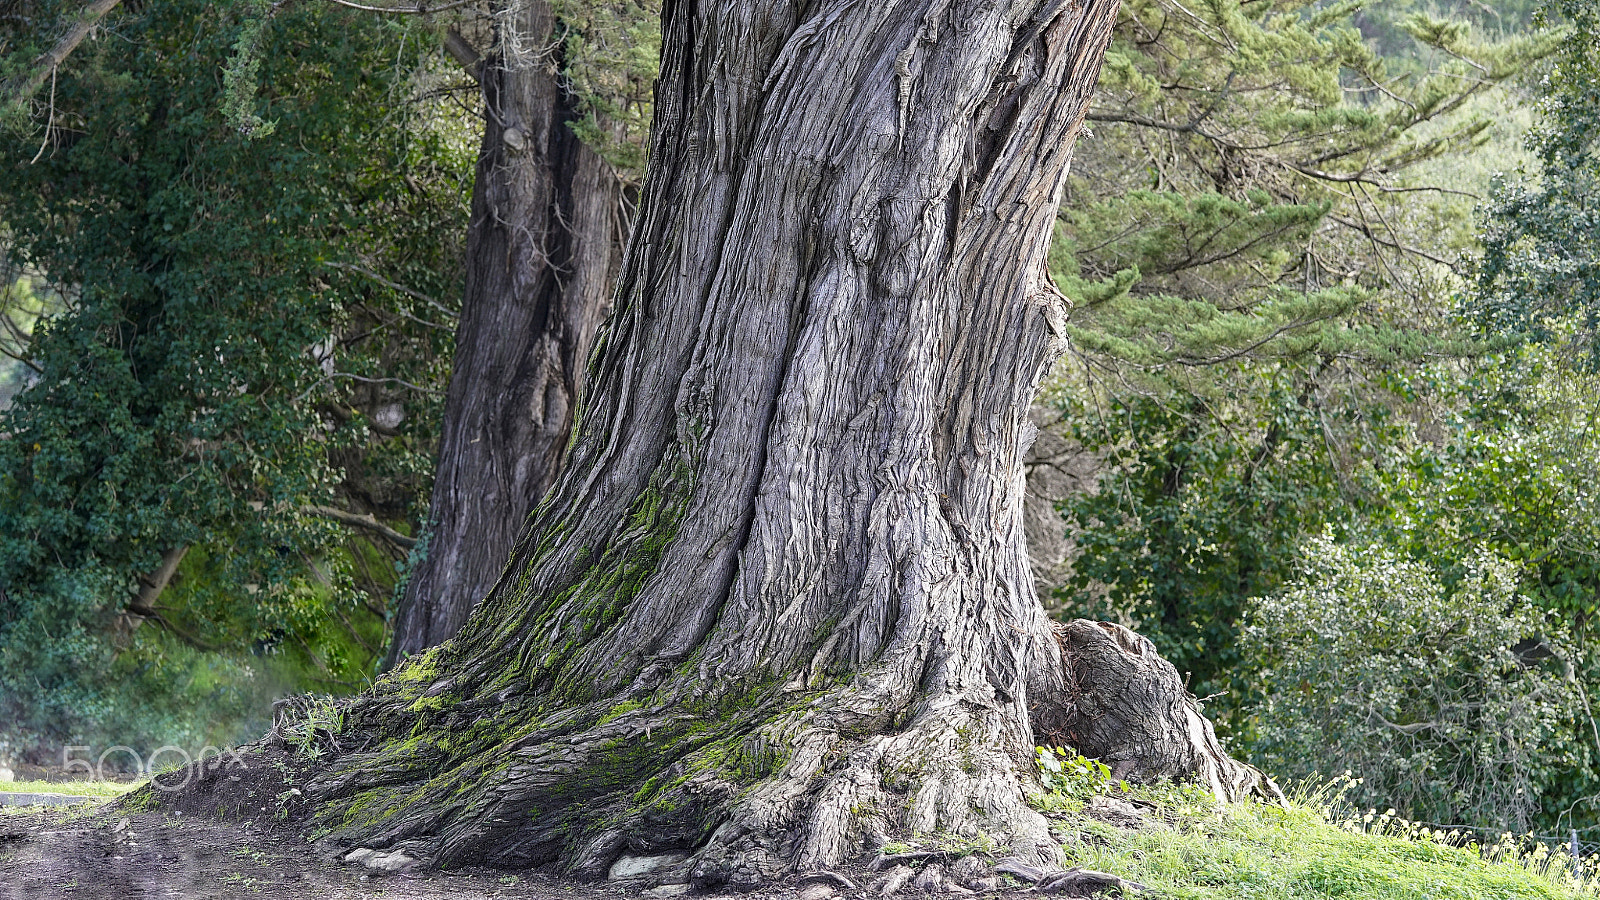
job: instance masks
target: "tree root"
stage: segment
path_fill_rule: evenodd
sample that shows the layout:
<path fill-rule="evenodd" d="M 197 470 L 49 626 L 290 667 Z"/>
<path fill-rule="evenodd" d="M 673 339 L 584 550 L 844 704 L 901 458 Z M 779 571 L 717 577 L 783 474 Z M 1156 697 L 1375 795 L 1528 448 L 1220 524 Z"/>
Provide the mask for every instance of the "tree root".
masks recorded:
<path fill-rule="evenodd" d="M 771 683 L 755 688 L 670 677 L 650 690 L 547 712 L 493 684 L 464 689 L 448 676 L 432 683 L 391 676 L 372 693 L 336 711 L 316 702 L 282 704 L 272 741 L 334 760 L 305 785 L 318 831 L 334 846 L 400 852 L 430 866 L 552 864 L 580 879 L 604 879 L 622 859 L 649 858 L 650 878 L 705 889 L 751 889 L 794 872 L 825 871 L 899 835 L 984 836 L 1005 848 L 1016 874 L 1057 875 L 1058 844 L 1024 795 L 1037 788 L 1033 741 L 1060 743 L 1107 762 L 1116 777 L 1140 782 L 1195 777 L 1225 801 L 1252 795 L 1282 798 L 1269 778 L 1226 755 L 1175 672 L 1143 638 L 1117 626 L 1079 620 L 1056 628 L 1064 687 L 1028 712 L 986 681 L 956 677 L 933 685 L 891 669 L 859 673 L 846 684 L 810 691 Z M 1050 881 L 1051 890 L 1070 896 L 1089 888 L 1094 872 Z M 880 856 L 879 869 L 929 861 L 924 853 Z"/>

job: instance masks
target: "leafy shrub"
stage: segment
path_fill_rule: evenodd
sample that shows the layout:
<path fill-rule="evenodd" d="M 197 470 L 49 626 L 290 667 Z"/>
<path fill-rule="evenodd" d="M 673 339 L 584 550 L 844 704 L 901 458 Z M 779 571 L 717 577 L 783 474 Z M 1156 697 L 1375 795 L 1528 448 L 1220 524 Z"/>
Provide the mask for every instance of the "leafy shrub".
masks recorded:
<path fill-rule="evenodd" d="M 1399 809 L 1407 818 L 1438 823 L 1487 825 L 1523 832 L 1541 818 L 1543 793 L 1591 765 L 1586 708 L 1573 676 L 1578 653 L 1551 628 L 1547 615 L 1517 593 L 1518 570 L 1511 562 L 1483 551 L 1466 555 L 1464 575 L 1449 588 L 1436 570 L 1380 546 L 1340 545 L 1325 535 L 1305 547 L 1303 576 L 1280 595 L 1250 601 L 1243 639 L 1261 672 L 1263 694 L 1251 736 L 1257 762 L 1279 777 L 1298 778 L 1347 770 L 1360 777 L 1350 802 Z"/>

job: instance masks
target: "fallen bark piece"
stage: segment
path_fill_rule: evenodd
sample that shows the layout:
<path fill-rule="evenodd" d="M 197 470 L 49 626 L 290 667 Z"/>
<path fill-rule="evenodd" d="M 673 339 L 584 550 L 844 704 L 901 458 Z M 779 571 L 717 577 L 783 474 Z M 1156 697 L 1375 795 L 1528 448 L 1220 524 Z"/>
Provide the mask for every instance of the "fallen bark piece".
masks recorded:
<path fill-rule="evenodd" d="M 1034 888 L 1037 893 L 1062 895 L 1067 897 L 1086 898 L 1104 892 L 1124 893 L 1130 891 L 1141 891 L 1145 889 L 1144 885 L 1126 880 L 1108 873 L 1074 867 L 1063 871 L 1051 873 L 1038 881 Z"/>
<path fill-rule="evenodd" d="M 840 890 L 853 891 L 857 889 L 857 885 L 852 881 L 840 873 L 829 870 L 821 870 L 802 874 L 797 880 L 802 885 L 814 883 L 826 884 Z"/>
<path fill-rule="evenodd" d="M 1048 874 L 1046 870 L 1037 866 L 1030 864 L 1017 857 L 1005 857 L 996 864 L 995 871 L 1000 875 L 1010 875 L 1030 883 L 1036 883 Z"/>
<path fill-rule="evenodd" d="M 890 869 L 873 887 L 874 892 L 881 897 L 889 897 L 899 892 L 914 877 L 915 873 L 909 866 L 899 865 Z"/>

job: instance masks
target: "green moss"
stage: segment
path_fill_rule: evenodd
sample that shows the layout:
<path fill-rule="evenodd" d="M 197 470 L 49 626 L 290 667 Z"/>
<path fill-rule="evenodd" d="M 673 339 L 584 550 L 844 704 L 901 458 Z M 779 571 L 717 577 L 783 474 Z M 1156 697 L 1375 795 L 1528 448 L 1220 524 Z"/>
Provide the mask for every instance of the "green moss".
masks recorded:
<path fill-rule="evenodd" d="M 421 683 L 431 681 L 438 677 L 441 652 L 441 647 L 435 646 L 421 654 L 408 658 L 388 676 L 396 682 L 407 683 Z"/>
<path fill-rule="evenodd" d="M 446 708 L 449 703 L 443 695 L 438 695 L 430 697 L 419 697 L 408 707 L 408 711 L 418 713 L 434 711 L 440 711 Z"/>

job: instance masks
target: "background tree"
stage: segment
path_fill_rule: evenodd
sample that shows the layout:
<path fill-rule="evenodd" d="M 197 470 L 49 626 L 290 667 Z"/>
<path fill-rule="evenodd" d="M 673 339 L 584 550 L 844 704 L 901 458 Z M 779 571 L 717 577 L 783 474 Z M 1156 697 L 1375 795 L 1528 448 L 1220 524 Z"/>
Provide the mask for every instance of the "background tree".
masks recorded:
<path fill-rule="evenodd" d="M 283 8 L 285 27 L 260 32 L 260 93 L 243 101 L 272 134 L 245 141 L 221 111 L 236 99 L 217 76 L 245 27 L 231 8 L 173 1 L 114 11 L 115 40 L 87 40 L 55 70 L 30 139 L 6 141 L 0 172 L 0 219 L 7 223 L 7 260 L 56 304 L 42 319 L 16 318 L 10 346 L 34 382 L 4 413 L 0 451 L 0 705 L 25 742 L 78 738 L 126 744 L 232 742 L 242 716 L 261 722 L 261 705 L 285 687 L 346 689 L 362 685 L 383 645 L 385 605 L 409 537 L 376 521 L 411 517 L 425 479 L 450 334 L 448 298 L 461 280 L 454 224 L 463 214 L 464 137 L 446 103 L 411 100 L 441 83 L 430 74 L 434 37 L 318 5 Z M 71 5 L 28 4 L 24 15 L 3 17 L 7 45 L 32 60 L 27 41 L 59 31 L 46 23 L 78 14 Z"/>
<path fill-rule="evenodd" d="M 1487 216 L 1483 263 L 1479 270 L 1473 307 L 1481 326 L 1492 334 L 1547 341 L 1567 333 L 1566 345 L 1577 363 L 1592 368 L 1600 357 L 1600 236 L 1600 201 L 1596 197 L 1600 166 L 1596 159 L 1600 104 L 1593 87 L 1600 78 L 1600 15 L 1587 3 L 1551 2 L 1547 13 L 1570 29 L 1541 86 L 1539 126 L 1529 134 L 1528 147 L 1536 157 L 1535 170 L 1499 184 Z M 1575 323 L 1576 331 L 1565 331 L 1562 324 Z"/>
<path fill-rule="evenodd" d="M 1054 395 L 1056 428 L 1103 461 L 1099 488 L 1065 500 L 1077 555 L 1058 601 L 1065 612 L 1117 619 L 1145 632 L 1203 694 L 1217 694 L 1225 724 L 1250 698 L 1250 673 L 1235 641 L 1245 600 L 1274 590 L 1295 573 L 1297 547 L 1326 524 L 1350 521 L 1379 499 L 1364 461 L 1410 439 L 1412 424 L 1429 413 L 1398 398 L 1394 378 L 1433 358 L 1462 354 L 1470 342 L 1450 327 L 1449 289 L 1459 253 L 1470 244 L 1470 197 L 1417 168 L 1466 154 L 1488 137 L 1489 118 L 1472 107 L 1475 97 L 1514 76 L 1552 47 L 1550 35 L 1532 34 L 1489 43 L 1473 36 L 1464 24 L 1418 16 L 1403 20 L 1415 49 L 1401 60 L 1378 55 L 1356 28 L 1356 6 L 1312 10 L 1306 3 L 1214 4 L 1198 12 L 1138 1 L 1126 6 L 1090 118 L 1097 131 L 1075 172 L 1061 219 L 1052 265 L 1066 292 L 1080 299 L 1071 324 L 1075 351 Z"/>
<path fill-rule="evenodd" d="M 626 196 L 642 164 L 638 151 L 658 37 L 653 3 L 581 4 L 520 0 L 495 7 L 489 56 L 465 61 L 482 82 L 485 112 L 467 240 L 466 282 L 425 533 L 427 538 L 397 611 L 390 658 L 431 647 L 454 634 L 503 569 L 519 529 L 556 476 L 570 433 L 593 339 L 607 311 L 631 217 Z"/>

